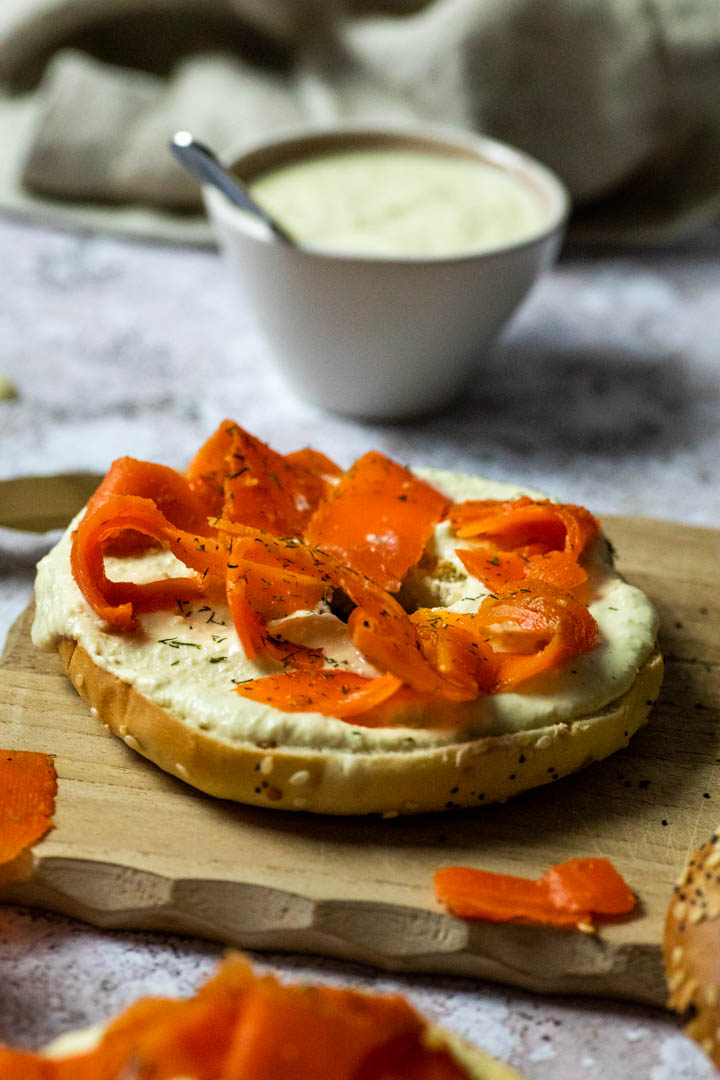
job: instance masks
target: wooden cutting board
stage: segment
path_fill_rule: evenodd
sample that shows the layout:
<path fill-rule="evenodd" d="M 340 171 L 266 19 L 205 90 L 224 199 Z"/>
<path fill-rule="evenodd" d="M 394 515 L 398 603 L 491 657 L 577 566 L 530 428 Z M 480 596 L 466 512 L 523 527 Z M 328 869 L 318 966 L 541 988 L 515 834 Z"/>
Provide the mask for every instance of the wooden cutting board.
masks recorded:
<path fill-rule="evenodd" d="M 311 952 L 364 962 L 389 970 L 474 975 L 541 991 L 597 994 L 662 1004 L 665 996 L 660 950 L 663 920 L 673 884 L 688 855 L 720 823 L 720 601 L 716 584 L 720 555 L 720 532 L 640 519 L 608 518 L 604 527 L 618 549 L 620 570 L 649 593 L 660 610 L 667 677 L 657 706 L 628 749 L 575 775 L 498 806 L 412 818 L 329 818 L 249 808 L 208 798 L 145 762 L 94 720 L 67 680 L 57 658 L 36 652 L 29 639 L 30 612 L 23 614 L 11 633 L 0 673 L 0 747 L 47 751 L 55 756 L 59 782 L 55 829 L 36 850 L 36 870 L 30 882 L 4 887 L 4 899 L 55 909 L 103 927 L 181 931 L 251 948 Z M 444 913 L 433 898 L 432 873 L 441 865 L 462 864 L 530 876 L 539 876 L 548 865 L 576 855 L 608 855 L 641 898 L 638 915 L 592 936 L 570 931 L 462 922 Z"/>

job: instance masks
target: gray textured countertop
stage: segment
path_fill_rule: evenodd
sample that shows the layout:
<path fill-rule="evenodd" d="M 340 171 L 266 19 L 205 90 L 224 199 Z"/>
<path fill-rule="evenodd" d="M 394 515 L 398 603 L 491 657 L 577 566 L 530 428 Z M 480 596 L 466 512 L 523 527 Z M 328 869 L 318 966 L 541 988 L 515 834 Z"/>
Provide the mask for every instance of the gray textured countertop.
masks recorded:
<path fill-rule="evenodd" d="M 213 252 L 149 246 L 0 220 L 0 371 L 11 377 L 20 396 L 0 405 L 0 477 L 78 470 L 104 471 L 112 458 L 128 453 L 178 466 L 226 414 L 285 452 L 311 443 L 345 465 L 370 447 L 412 464 L 430 464 L 526 483 L 598 511 L 637 514 L 720 527 L 720 233 L 711 230 L 679 252 L 567 257 L 536 289 L 493 357 L 480 358 L 475 382 L 454 410 L 411 424 L 379 426 L 324 414 L 286 392 L 219 260 Z M 260 960 L 285 973 L 402 989 L 427 1012 L 513 1063 L 534 1080 L 612 1077 L 616 1080 L 700 1080 L 715 1074 L 672 1017 L 619 1003 L 548 999 L 465 980 L 388 977 L 347 965 L 300 957 L 263 956 Z M 69 1027 L 99 1019 L 143 992 L 188 992 L 210 970 L 221 949 L 189 939 L 95 931 L 55 916 L 4 908 L 0 913 L 0 1038 L 33 1046 Z M 35 562 L 47 541 L 0 532 L 0 639 L 29 596 Z"/>

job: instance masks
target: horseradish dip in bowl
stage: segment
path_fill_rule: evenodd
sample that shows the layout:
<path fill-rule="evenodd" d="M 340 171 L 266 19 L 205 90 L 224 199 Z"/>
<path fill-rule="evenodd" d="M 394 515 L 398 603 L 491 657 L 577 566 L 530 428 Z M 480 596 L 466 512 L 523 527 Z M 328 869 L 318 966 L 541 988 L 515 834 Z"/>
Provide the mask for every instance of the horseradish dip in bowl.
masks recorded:
<path fill-rule="evenodd" d="M 278 367 L 296 392 L 326 409 L 357 416 L 391 420 L 439 409 L 450 403 L 475 376 L 481 376 L 484 357 L 543 269 L 552 263 L 561 244 L 569 203 L 565 187 L 546 167 L 517 150 L 487 138 L 437 127 L 393 128 L 348 125 L 334 128 L 305 128 L 267 139 L 226 158 L 256 200 L 295 241 L 284 244 L 260 219 L 233 206 L 213 187 L 204 188 L 205 201 L 220 243 L 238 283 L 249 300 Z"/>

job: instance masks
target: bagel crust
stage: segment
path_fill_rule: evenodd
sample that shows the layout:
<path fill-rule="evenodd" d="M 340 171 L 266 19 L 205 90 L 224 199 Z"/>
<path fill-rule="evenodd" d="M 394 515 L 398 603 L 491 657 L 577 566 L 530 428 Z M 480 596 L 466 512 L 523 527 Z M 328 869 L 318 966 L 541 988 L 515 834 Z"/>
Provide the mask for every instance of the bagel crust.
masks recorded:
<path fill-rule="evenodd" d="M 688 1036 L 695 1040 L 720 1069 L 720 830 L 717 830 L 706 844 L 693 854 L 675 887 L 665 922 L 663 950 L 669 994 L 668 1007 L 679 1013 L 689 1013 L 693 1016 L 686 1029 Z"/>
<path fill-rule="evenodd" d="M 564 776 L 623 747 L 645 720 L 657 696 L 664 668 L 655 641 L 658 618 L 646 597 L 616 574 L 607 542 L 600 535 L 585 559 L 592 599 L 589 607 L 599 626 L 599 645 L 513 692 L 480 695 L 475 701 L 456 705 L 434 699 L 369 727 L 312 712 L 290 713 L 233 694 L 234 687 L 265 672 L 243 654 L 227 607 L 189 605 L 141 616 L 141 632 L 129 636 L 111 632 L 82 596 L 69 570 L 72 524 L 57 546 L 40 562 L 36 585 L 37 607 L 32 639 L 43 649 L 57 649 L 74 686 L 100 720 L 132 748 L 166 771 L 213 796 L 271 808 L 333 814 L 409 814 L 490 804 Z M 468 574 L 455 551 L 458 543 L 446 521 L 439 524 L 421 562 L 406 577 L 400 594 L 409 610 L 421 607 L 475 609 L 487 587 Z M 375 674 L 353 646 L 344 624 L 329 612 L 300 612 L 300 623 L 335 627 L 321 646 L 327 663 L 335 669 Z M 516 498 L 521 489 L 443 471 L 423 470 L 419 474 L 453 501 L 475 498 Z M 168 551 L 155 551 L 136 559 L 108 558 L 110 578 L 173 577 L 178 565 Z"/>
<path fill-rule="evenodd" d="M 505 801 L 511 796 L 569 774 L 626 746 L 637 729 L 645 723 L 662 681 L 663 662 L 657 649 L 643 666 L 631 688 L 620 699 L 594 715 L 583 716 L 572 722 L 433 748 L 402 752 L 355 753 L 299 748 L 232 744 L 192 729 L 144 697 L 134 687 L 96 665 L 83 647 L 67 639 L 60 641 L 57 649 L 74 687 L 103 722 L 130 747 L 167 771 L 210 795 L 258 806 L 332 814 L 412 814 Z"/>

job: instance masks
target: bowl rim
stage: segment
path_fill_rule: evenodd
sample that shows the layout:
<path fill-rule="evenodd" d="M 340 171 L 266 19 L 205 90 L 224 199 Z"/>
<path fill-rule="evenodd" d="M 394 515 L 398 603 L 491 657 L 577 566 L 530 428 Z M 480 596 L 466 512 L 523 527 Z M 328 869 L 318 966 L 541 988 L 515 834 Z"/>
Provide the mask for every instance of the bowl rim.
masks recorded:
<path fill-rule="evenodd" d="M 565 228 L 572 207 L 571 196 L 565 184 L 553 170 L 531 155 L 508 143 L 469 130 L 442 124 L 417 121 L 381 122 L 366 119 L 335 122 L 307 122 L 278 128 L 269 133 L 245 139 L 219 155 L 225 165 L 247 181 L 275 167 L 300 158 L 310 146 L 310 157 L 346 147 L 399 146 L 415 147 L 483 161 L 516 177 L 539 194 L 548 205 L 547 220 L 528 236 L 490 248 L 453 254 L 375 253 L 325 248 L 305 243 L 296 247 L 283 244 L 261 220 L 233 205 L 216 189 L 208 184 L 203 184 L 203 196 L 210 214 L 222 217 L 234 229 L 261 243 L 273 244 L 289 253 L 338 261 L 431 265 L 489 260 L 541 244 Z"/>

